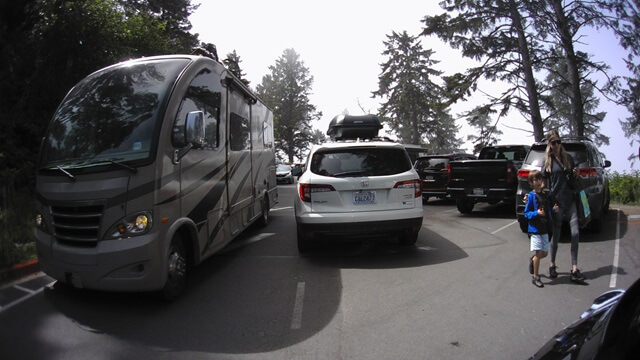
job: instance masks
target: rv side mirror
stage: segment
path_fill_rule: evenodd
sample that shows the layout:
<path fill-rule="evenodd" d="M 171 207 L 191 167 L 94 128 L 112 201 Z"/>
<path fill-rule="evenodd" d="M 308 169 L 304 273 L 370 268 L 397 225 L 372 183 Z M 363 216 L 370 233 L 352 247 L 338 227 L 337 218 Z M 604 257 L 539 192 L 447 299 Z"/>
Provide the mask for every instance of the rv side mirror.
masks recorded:
<path fill-rule="evenodd" d="M 186 125 L 186 140 L 187 144 L 191 144 L 195 147 L 199 147 L 203 146 L 204 142 L 205 134 L 204 119 L 204 115 L 202 111 L 194 111 L 187 114 Z"/>
<path fill-rule="evenodd" d="M 605 160 L 604 165 L 605 168 L 611 167 L 611 161 L 607 160 Z"/>

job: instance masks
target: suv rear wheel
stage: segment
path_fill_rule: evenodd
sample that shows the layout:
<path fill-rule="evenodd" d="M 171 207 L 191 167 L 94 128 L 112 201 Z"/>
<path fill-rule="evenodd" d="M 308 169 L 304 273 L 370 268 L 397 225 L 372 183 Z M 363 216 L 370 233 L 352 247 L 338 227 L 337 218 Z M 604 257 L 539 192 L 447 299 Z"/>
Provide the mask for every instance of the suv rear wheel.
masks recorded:
<path fill-rule="evenodd" d="M 418 230 L 410 229 L 400 235 L 399 240 L 400 245 L 407 246 L 414 245 L 417 241 L 420 229 L 418 227 Z"/>

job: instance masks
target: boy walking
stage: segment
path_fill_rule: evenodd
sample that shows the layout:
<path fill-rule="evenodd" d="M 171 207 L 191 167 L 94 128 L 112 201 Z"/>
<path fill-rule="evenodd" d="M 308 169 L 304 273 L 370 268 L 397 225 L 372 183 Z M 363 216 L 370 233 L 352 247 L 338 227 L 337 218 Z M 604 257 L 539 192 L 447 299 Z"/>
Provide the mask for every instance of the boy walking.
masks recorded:
<path fill-rule="evenodd" d="M 549 231 L 552 227 L 551 213 L 549 211 L 549 201 L 544 191 L 545 183 L 544 178 L 541 172 L 537 170 L 532 170 L 528 177 L 528 181 L 533 190 L 527 196 L 527 200 L 524 211 L 524 215 L 528 220 L 528 232 L 530 239 L 530 250 L 535 252 L 529 262 L 529 272 L 533 275 L 532 280 L 532 284 L 541 289 L 545 285 L 540 281 L 539 272 L 540 260 L 548 255 L 549 247 Z"/>

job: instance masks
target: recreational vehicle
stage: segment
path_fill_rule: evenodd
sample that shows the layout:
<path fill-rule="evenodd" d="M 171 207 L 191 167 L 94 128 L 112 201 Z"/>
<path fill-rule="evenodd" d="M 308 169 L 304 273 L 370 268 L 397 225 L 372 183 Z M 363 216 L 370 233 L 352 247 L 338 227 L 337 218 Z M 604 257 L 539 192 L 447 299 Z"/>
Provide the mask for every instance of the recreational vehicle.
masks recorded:
<path fill-rule="evenodd" d="M 276 181 L 272 112 L 255 95 L 216 60 L 203 56 L 174 55 L 131 60 L 102 69 L 86 77 L 69 92 L 56 111 L 43 140 L 36 184 L 36 235 L 37 253 L 42 270 L 51 277 L 74 287 L 113 291 L 158 291 L 170 300 L 177 297 L 184 288 L 189 269 L 221 249 L 251 224 L 257 222 L 266 225 L 270 209 L 278 200 Z"/>

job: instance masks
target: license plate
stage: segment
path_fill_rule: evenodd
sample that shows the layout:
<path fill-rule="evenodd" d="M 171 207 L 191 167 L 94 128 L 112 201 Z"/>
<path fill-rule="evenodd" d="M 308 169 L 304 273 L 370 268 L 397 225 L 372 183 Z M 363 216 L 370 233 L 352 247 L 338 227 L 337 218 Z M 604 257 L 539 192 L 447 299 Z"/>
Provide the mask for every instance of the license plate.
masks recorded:
<path fill-rule="evenodd" d="M 425 180 L 433 180 L 433 176 L 425 176 Z"/>
<path fill-rule="evenodd" d="M 484 189 L 480 188 L 474 188 L 473 190 L 473 194 L 476 195 L 484 195 Z"/>
<path fill-rule="evenodd" d="M 376 202 L 376 192 L 374 191 L 361 191 L 353 193 L 353 198 L 354 204 L 358 205 L 363 204 L 375 204 Z"/>

